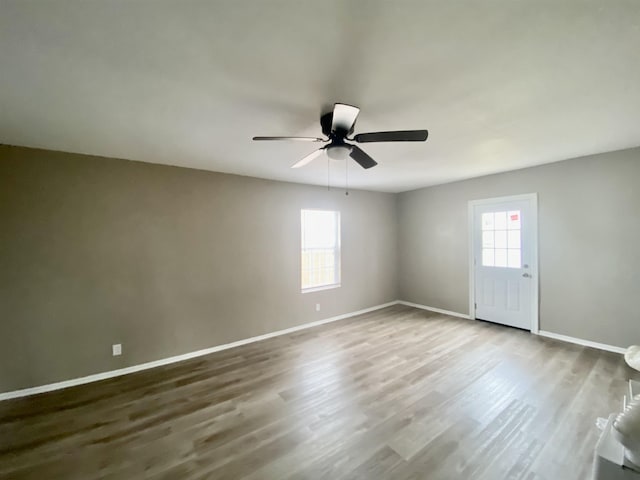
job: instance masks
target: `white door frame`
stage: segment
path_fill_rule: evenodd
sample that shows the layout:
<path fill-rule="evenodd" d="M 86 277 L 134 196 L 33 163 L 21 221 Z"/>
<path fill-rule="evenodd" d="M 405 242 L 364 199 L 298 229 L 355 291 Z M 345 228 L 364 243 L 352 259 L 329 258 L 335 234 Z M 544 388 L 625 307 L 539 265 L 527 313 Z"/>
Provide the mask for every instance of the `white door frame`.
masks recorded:
<path fill-rule="evenodd" d="M 475 312 L 475 269 L 474 260 L 476 255 L 474 237 L 474 209 L 476 206 L 495 203 L 526 200 L 530 201 L 532 222 L 531 228 L 534 242 L 531 249 L 531 273 L 532 277 L 531 306 L 532 312 L 531 332 L 535 334 L 539 333 L 539 288 L 538 265 L 538 194 L 536 193 L 507 196 L 475 200 L 468 201 L 468 221 L 469 243 L 469 315 L 471 319 L 476 319 Z"/>

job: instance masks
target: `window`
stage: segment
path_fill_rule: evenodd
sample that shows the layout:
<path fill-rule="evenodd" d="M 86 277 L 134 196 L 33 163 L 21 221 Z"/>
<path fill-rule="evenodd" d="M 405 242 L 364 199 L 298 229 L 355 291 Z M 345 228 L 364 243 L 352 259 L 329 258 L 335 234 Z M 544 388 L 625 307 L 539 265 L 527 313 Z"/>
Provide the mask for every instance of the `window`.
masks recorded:
<path fill-rule="evenodd" d="M 521 217 L 519 209 L 514 211 L 491 212 L 482 214 L 482 265 L 492 267 L 521 268 Z"/>
<path fill-rule="evenodd" d="M 309 291 L 340 286 L 340 212 L 336 211 L 312 210 L 301 210 L 301 281 L 302 291 Z"/>

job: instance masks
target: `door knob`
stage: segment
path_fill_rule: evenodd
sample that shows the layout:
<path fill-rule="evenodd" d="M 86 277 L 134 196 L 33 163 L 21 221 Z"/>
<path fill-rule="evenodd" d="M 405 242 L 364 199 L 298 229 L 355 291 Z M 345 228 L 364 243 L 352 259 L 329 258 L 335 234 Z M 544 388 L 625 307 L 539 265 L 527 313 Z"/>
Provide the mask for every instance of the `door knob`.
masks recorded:
<path fill-rule="evenodd" d="M 522 276 L 526 278 L 530 278 L 531 276 L 530 274 L 526 273 L 525 272 Z"/>

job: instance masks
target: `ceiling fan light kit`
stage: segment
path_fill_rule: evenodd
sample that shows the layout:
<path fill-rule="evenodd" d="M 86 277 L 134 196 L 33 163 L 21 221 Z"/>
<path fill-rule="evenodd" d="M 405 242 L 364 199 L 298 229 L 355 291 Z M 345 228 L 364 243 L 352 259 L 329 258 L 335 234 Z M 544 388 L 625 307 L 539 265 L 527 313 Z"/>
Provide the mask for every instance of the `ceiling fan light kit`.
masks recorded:
<path fill-rule="evenodd" d="M 329 157 L 334 160 L 345 160 L 350 157 L 351 149 L 345 144 L 339 145 L 332 146 L 326 149 L 326 152 Z"/>
<path fill-rule="evenodd" d="M 350 142 L 362 143 L 385 142 L 422 142 L 427 140 L 428 130 L 413 130 L 361 133 L 351 138 L 347 136 L 352 134 L 360 111 L 358 107 L 340 103 L 335 103 L 332 111 L 322 116 L 320 120 L 322 130 L 327 138 L 311 137 L 286 137 L 278 136 L 274 137 L 262 136 L 252 137 L 256 141 L 276 141 L 281 140 L 292 141 L 325 142 L 324 146 L 308 155 L 294 164 L 291 168 L 299 168 L 322 156 L 325 152 L 329 158 L 337 160 L 346 160 L 350 157 L 363 168 L 368 170 L 378 163 L 359 147 Z"/>

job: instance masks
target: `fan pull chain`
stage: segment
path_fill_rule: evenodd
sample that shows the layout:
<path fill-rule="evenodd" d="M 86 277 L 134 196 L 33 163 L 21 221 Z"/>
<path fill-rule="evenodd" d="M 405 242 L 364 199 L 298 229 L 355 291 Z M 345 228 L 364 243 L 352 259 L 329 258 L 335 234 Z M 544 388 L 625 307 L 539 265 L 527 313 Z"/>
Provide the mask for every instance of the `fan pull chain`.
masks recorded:
<path fill-rule="evenodd" d="M 348 166 L 349 162 L 348 159 L 345 159 L 345 191 L 346 189 L 345 195 L 347 196 L 349 195 L 348 180 Z"/>
<path fill-rule="evenodd" d="M 329 192 L 330 190 L 330 159 L 327 154 L 326 156 L 327 158 L 327 188 Z"/>

